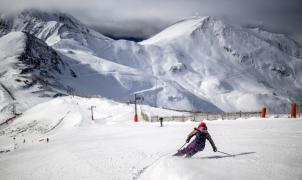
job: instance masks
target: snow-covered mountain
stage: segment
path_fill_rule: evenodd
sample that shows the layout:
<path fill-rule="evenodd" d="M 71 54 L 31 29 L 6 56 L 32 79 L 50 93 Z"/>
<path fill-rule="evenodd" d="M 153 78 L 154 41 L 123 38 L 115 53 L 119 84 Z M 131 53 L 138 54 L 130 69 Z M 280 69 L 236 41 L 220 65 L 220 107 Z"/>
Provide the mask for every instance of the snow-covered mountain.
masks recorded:
<path fill-rule="evenodd" d="M 64 90 L 68 89 L 81 94 L 98 95 L 118 100 L 128 100 L 132 98 L 134 93 L 141 94 L 145 99 L 144 103 L 168 108 L 201 111 L 251 111 L 258 110 L 263 106 L 267 106 L 272 112 L 287 112 L 290 103 L 295 102 L 302 103 L 302 54 L 301 47 L 294 41 L 284 35 L 271 33 L 260 29 L 250 29 L 239 27 L 212 17 L 192 17 L 179 21 L 151 38 L 139 43 L 122 40 L 115 41 L 92 30 L 71 16 L 61 13 L 42 12 L 37 10 L 27 10 L 20 13 L 2 15 L 0 19 L 0 43 L 7 45 L 5 40 L 15 31 L 23 31 L 22 36 L 39 38 L 35 44 L 44 43 L 44 50 L 40 50 L 37 46 L 32 46 L 33 51 L 38 51 L 41 59 L 56 56 L 56 66 L 50 65 L 52 72 L 58 75 L 52 75 L 53 81 L 48 80 L 46 84 L 54 88 Z M 12 77 L 5 83 L 16 84 Z M 25 46 L 19 41 L 14 41 L 16 46 Z M 13 56 L 20 57 L 21 53 L 13 52 Z M 4 62 L 5 56 L 1 56 L 0 61 Z M 44 81 L 47 76 L 38 76 Z M 45 53 L 45 49 L 49 49 L 49 53 Z M 1 71 L 4 66 L 1 62 Z M 8 66 L 10 72 L 12 67 Z"/>
<path fill-rule="evenodd" d="M 291 102 L 301 102 L 302 68 L 301 49 L 297 43 L 283 35 L 270 33 L 257 29 L 247 29 L 228 24 L 212 17 L 193 17 L 178 22 L 160 33 L 149 39 L 140 43 L 151 49 L 156 49 L 153 56 L 160 55 L 153 64 L 161 71 L 163 66 L 166 72 L 171 69 L 173 75 L 169 77 L 176 80 L 182 86 L 213 103 L 221 109 L 226 111 L 239 110 L 250 110 L 254 107 L 267 106 L 272 110 L 276 112 L 287 111 L 285 105 Z"/>
<path fill-rule="evenodd" d="M 22 112 L 32 106 L 36 104 L 60 94 L 48 86 L 50 83 L 53 87 L 64 88 L 57 79 L 60 77 L 68 77 L 75 78 L 76 74 L 62 60 L 58 53 L 41 40 L 29 34 L 21 32 L 11 32 L 0 38 L 0 67 L 1 65 L 0 73 L 1 93 L 0 97 L 1 105 L 0 107 L 2 120 L 12 115 L 10 113 L 14 105 L 18 109 L 15 109 L 16 113 Z"/>

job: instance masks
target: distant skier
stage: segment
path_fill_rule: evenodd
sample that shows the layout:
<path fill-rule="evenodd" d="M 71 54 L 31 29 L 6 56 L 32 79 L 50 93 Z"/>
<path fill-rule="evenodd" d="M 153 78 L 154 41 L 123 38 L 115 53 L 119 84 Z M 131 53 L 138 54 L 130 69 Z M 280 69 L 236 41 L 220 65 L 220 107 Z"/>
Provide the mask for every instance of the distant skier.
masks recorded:
<path fill-rule="evenodd" d="M 205 122 L 201 122 L 196 129 L 195 127 L 194 129 L 188 136 L 186 142 L 189 143 L 191 138 L 194 136 L 195 136 L 195 138 L 189 145 L 182 149 L 177 152 L 174 156 L 180 156 L 187 155 L 184 157 L 191 157 L 198 152 L 203 150 L 205 146 L 206 140 L 207 139 L 210 143 L 212 147 L 214 152 L 218 151 L 217 150 L 217 149 L 214 142 L 211 137 L 208 131 L 207 132 L 207 127 Z"/>

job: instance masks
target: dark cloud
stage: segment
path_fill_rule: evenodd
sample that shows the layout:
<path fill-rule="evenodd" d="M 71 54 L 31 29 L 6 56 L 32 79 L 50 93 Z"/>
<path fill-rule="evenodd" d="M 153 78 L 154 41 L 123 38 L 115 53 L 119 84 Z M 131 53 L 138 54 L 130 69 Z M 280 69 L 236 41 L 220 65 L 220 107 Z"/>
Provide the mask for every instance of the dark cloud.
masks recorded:
<path fill-rule="evenodd" d="M 207 15 L 216 16 L 234 21 L 244 25 L 260 25 L 272 31 L 289 33 L 299 37 L 302 33 L 302 0 L 151 0 L 87 0 L 83 1 L 71 0 L 0 0 L 0 11 L 12 11 L 26 8 L 55 9 L 71 14 L 85 23 L 93 27 L 97 30 L 105 34 L 117 37 L 126 37 L 143 38 L 148 37 L 174 22 L 187 16 L 202 15 Z"/>

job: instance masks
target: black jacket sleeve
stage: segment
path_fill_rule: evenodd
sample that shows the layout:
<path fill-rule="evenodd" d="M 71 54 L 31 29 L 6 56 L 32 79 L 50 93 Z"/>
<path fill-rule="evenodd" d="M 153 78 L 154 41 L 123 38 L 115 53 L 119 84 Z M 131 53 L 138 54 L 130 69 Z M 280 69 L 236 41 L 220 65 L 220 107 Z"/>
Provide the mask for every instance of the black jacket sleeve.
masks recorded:
<path fill-rule="evenodd" d="M 206 137 L 207 139 L 210 143 L 214 151 L 215 148 L 216 149 L 217 149 L 213 140 L 211 137 L 211 136 L 208 132 Z"/>

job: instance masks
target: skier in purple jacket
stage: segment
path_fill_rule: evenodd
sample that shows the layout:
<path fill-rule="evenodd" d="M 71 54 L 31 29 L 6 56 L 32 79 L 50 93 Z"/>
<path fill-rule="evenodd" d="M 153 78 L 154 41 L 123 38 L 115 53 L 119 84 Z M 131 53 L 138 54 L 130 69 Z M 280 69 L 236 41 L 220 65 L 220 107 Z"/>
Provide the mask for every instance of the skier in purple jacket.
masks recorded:
<path fill-rule="evenodd" d="M 186 142 L 189 143 L 191 138 L 195 135 L 195 139 L 189 145 L 182 149 L 177 152 L 174 156 L 180 156 L 187 155 L 184 157 L 190 157 L 192 156 L 198 152 L 203 150 L 205 146 L 206 140 L 207 139 L 210 143 L 212 147 L 214 152 L 217 152 L 217 149 L 214 142 L 211 137 L 207 130 L 207 128 L 206 123 L 202 122 L 197 126 L 199 127 L 195 128 L 194 129 L 188 136 Z"/>

